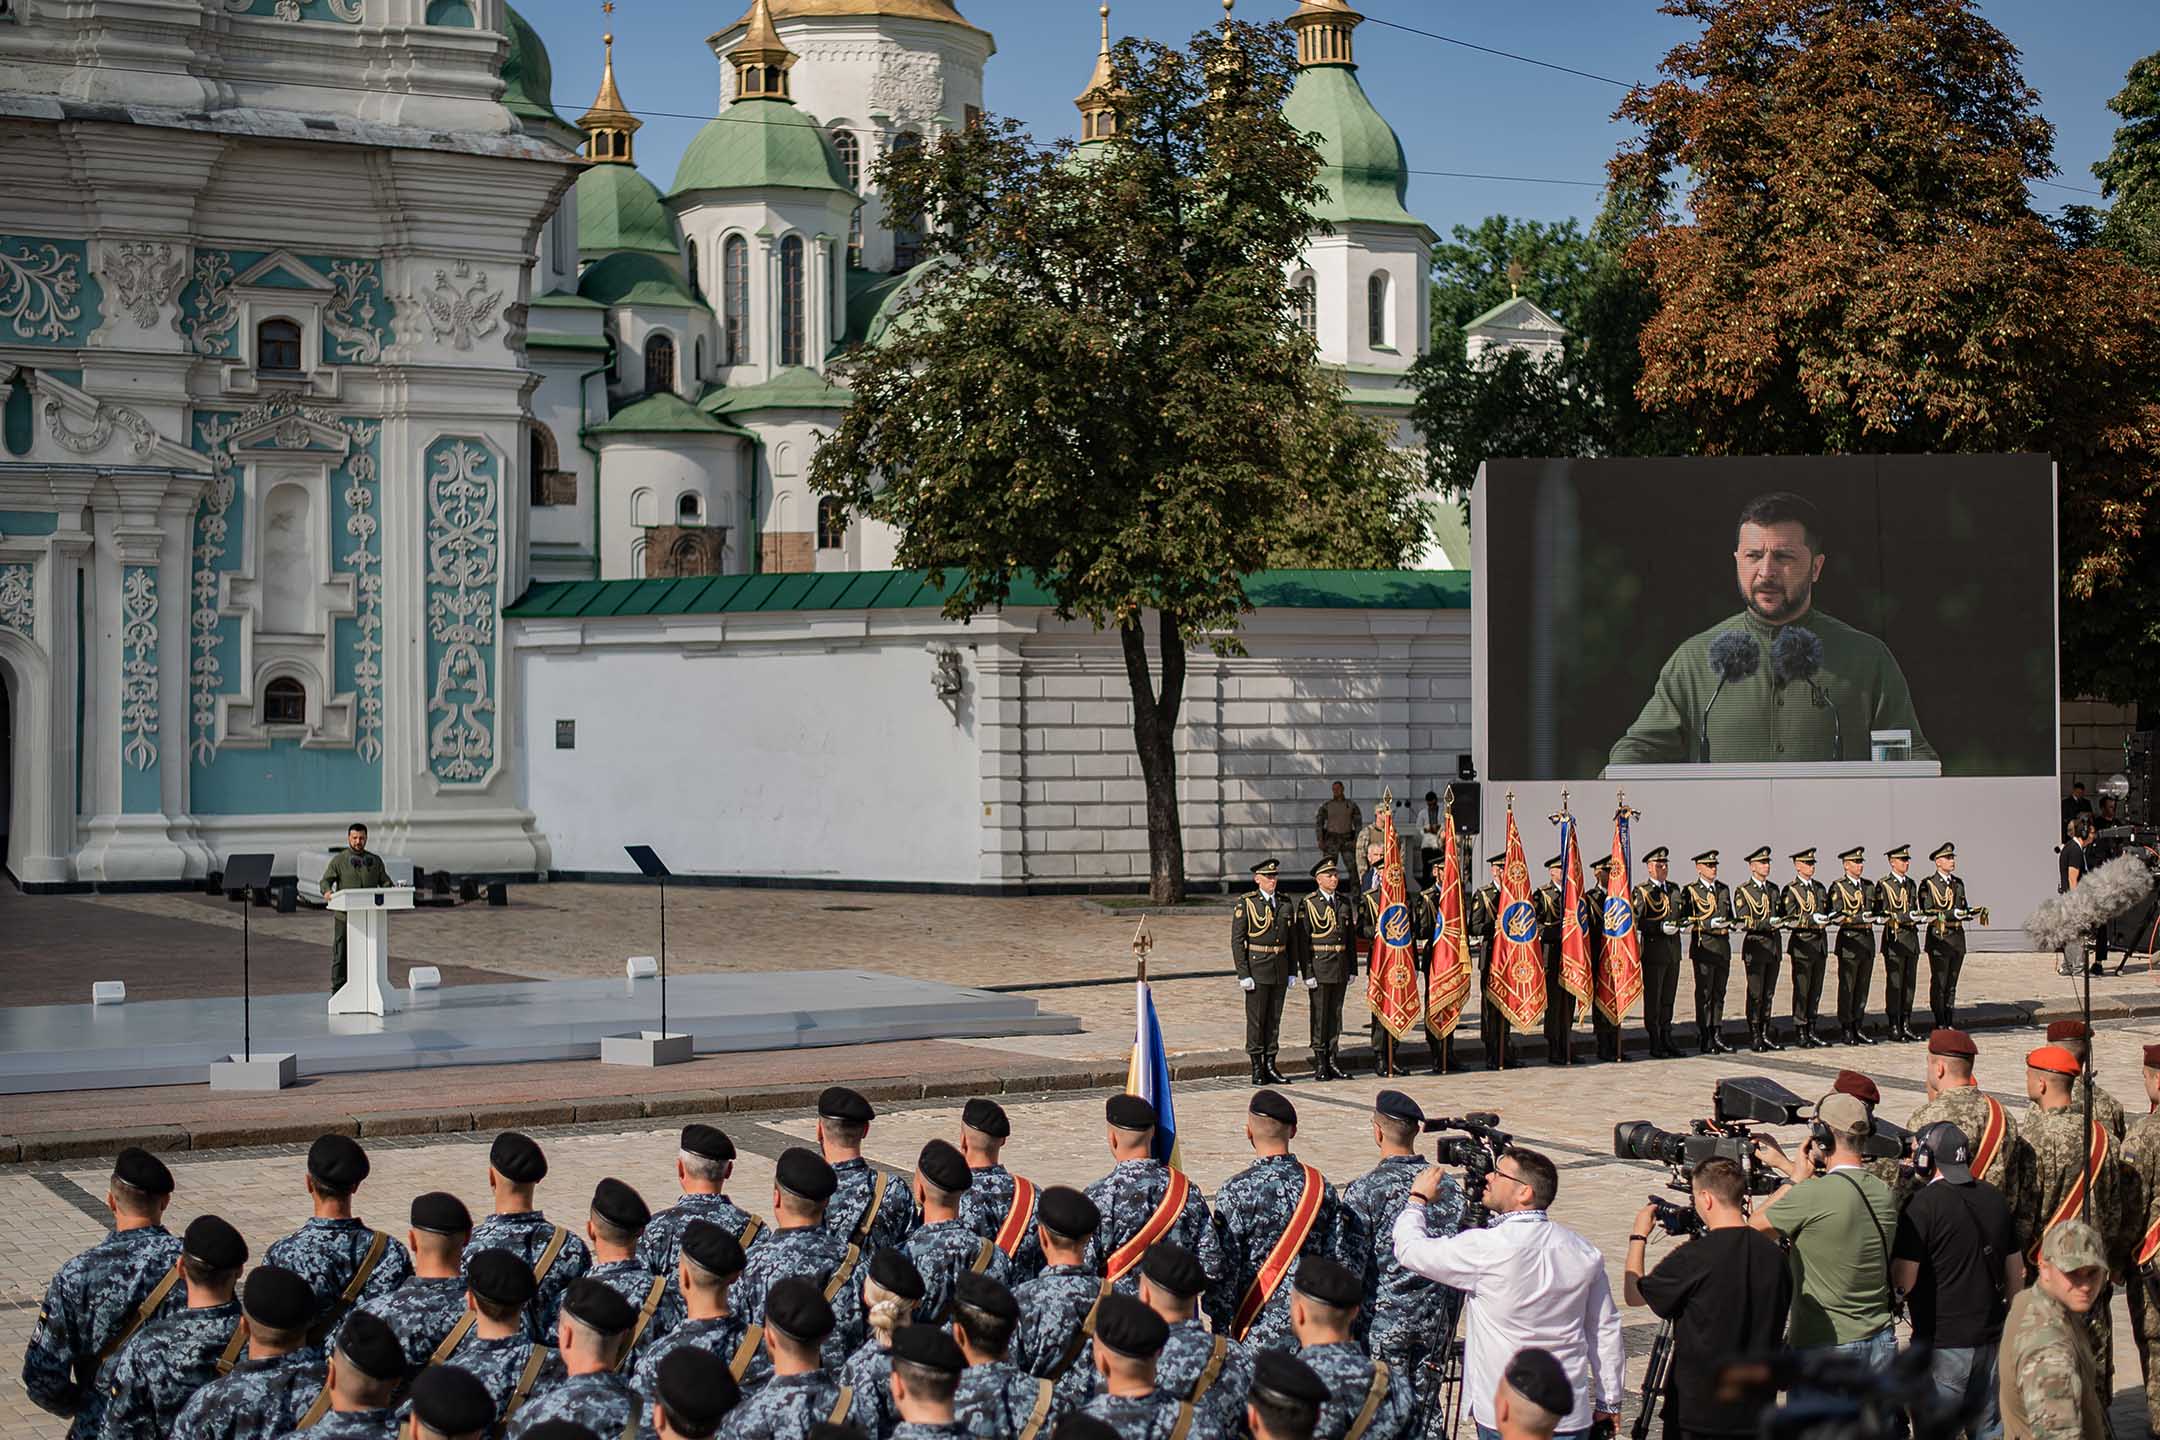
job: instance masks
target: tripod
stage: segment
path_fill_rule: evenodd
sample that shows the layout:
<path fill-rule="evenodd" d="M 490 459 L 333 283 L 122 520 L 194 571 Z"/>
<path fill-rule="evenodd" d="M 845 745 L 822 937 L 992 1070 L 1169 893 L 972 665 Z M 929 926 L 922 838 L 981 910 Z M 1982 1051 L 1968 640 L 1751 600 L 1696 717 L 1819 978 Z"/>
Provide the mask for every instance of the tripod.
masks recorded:
<path fill-rule="evenodd" d="M 1440 1342 L 1423 1364 L 1428 1374 L 1437 1376 L 1437 1403 L 1428 1410 L 1421 1434 L 1424 1440 L 1452 1440 L 1459 1426 L 1464 1378 L 1464 1343 L 1459 1334 L 1467 1297 L 1461 1297 L 1450 1307 L 1449 1318 Z M 1492 1214 L 1484 1203 L 1482 1177 L 1478 1177 L 1475 1189 L 1467 1198 L 1461 1230 L 1482 1229 L 1488 1224 Z"/>
<path fill-rule="evenodd" d="M 1669 1375 L 1673 1345 L 1673 1321 L 1667 1319 L 1662 1321 L 1649 1353 L 1641 1395 L 1641 1407 L 1632 1427 L 1632 1440 L 1649 1440 L 1657 1404 L 1663 1398 Z"/>

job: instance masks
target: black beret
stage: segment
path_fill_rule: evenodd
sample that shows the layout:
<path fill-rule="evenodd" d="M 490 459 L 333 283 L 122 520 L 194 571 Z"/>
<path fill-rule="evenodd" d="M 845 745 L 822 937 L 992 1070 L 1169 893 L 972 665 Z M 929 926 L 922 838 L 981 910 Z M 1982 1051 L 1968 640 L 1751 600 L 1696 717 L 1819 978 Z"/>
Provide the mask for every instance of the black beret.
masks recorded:
<path fill-rule="evenodd" d="M 847 1122 L 866 1124 L 874 1119 L 875 1111 L 866 1099 L 855 1090 L 842 1086 L 832 1086 L 823 1091 L 818 1099 L 817 1112 L 820 1117 Z"/>
<path fill-rule="evenodd" d="M 183 1238 L 184 1253 L 211 1269 L 218 1271 L 234 1270 L 245 1264 L 248 1252 L 245 1240 L 236 1228 L 220 1217 L 206 1214 L 198 1217 L 187 1226 Z"/>
<path fill-rule="evenodd" d="M 822 1341 L 834 1328 L 835 1321 L 832 1309 L 816 1284 L 799 1276 L 792 1276 L 776 1282 L 767 1294 L 765 1314 L 769 1326 L 803 1343 L 814 1344 Z"/>
<path fill-rule="evenodd" d="M 566 1419 L 551 1419 L 542 1421 L 521 1431 L 521 1440 L 599 1440 L 598 1436 L 589 1428 Z"/>
<path fill-rule="evenodd" d="M 1574 1409 L 1574 1389 L 1562 1365 L 1549 1351 L 1529 1346 L 1517 1352 L 1504 1371 L 1505 1382 L 1526 1400 L 1544 1410 L 1563 1418 Z"/>
<path fill-rule="evenodd" d="M 962 1125 L 999 1140 L 1010 1136 L 1010 1122 L 1005 1110 L 996 1102 L 981 1098 L 973 1098 L 965 1103 L 962 1114 Z"/>
<path fill-rule="evenodd" d="M 1123 1440 L 1120 1432 L 1108 1423 L 1087 1414 L 1074 1412 L 1061 1419 L 1052 1433 L 1052 1440 Z"/>
<path fill-rule="evenodd" d="M 972 1176 L 964 1157 L 958 1149 L 943 1139 L 931 1139 L 920 1152 L 917 1168 L 929 1183 L 946 1192 L 963 1192 L 971 1187 Z"/>
<path fill-rule="evenodd" d="M 726 1134 L 716 1127 L 700 1123 L 684 1126 L 681 1132 L 679 1147 L 681 1151 L 715 1161 L 727 1162 L 736 1159 L 736 1148 Z"/>
<path fill-rule="evenodd" d="M 138 1147 L 129 1146 L 121 1150 L 116 1158 L 113 1174 L 120 1181 L 135 1190 L 154 1195 L 170 1195 L 175 1187 L 170 1169 L 154 1155 Z"/>
<path fill-rule="evenodd" d="M 815 1151 L 800 1147 L 791 1147 L 783 1151 L 776 1164 L 776 1182 L 779 1188 L 806 1201 L 821 1204 L 829 1200 L 836 1189 L 836 1177 L 830 1165 Z"/>
<path fill-rule="evenodd" d="M 496 1136 L 490 1148 L 490 1166 L 504 1178 L 516 1184 L 534 1184 L 545 1178 L 549 1168 L 544 1153 L 537 1142 L 521 1132 L 505 1131 Z"/>
<path fill-rule="evenodd" d="M 1098 1207 L 1082 1192 L 1068 1187 L 1053 1186 L 1041 1191 L 1037 1204 L 1036 1214 L 1037 1222 L 1056 1235 L 1071 1240 L 1080 1240 L 1092 1236 L 1100 1226 L 1101 1216 Z"/>
<path fill-rule="evenodd" d="M 1381 1116 L 1422 1126 L 1424 1116 L 1421 1108 L 1414 1099 L 1401 1091 L 1389 1089 L 1380 1091 L 1375 1100 L 1375 1113 Z"/>
<path fill-rule="evenodd" d="M 563 1301 L 562 1310 L 604 1336 L 613 1336 L 629 1331 L 636 1322 L 636 1312 L 625 1298 L 604 1282 L 581 1276 L 570 1285 Z"/>
<path fill-rule="evenodd" d="M 389 1324 L 371 1311 L 358 1309 L 350 1312 L 338 1330 L 335 1343 L 335 1352 L 369 1377 L 379 1381 L 403 1380 L 406 1370 L 406 1359 L 401 1342 Z"/>
<path fill-rule="evenodd" d="M 850 1423 L 838 1423 L 820 1420 L 812 1423 L 804 1440 L 868 1440 L 864 1432 L 858 1427 Z M 529 1437 L 532 1432 L 526 1432 Z"/>
<path fill-rule="evenodd" d="M 317 1296 L 308 1281 L 292 1270 L 271 1263 L 258 1266 L 247 1275 L 242 1292 L 243 1312 L 252 1320 L 273 1330 L 290 1331 L 303 1329 L 315 1316 L 318 1306 Z"/>
<path fill-rule="evenodd" d="M 410 1208 L 410 1222 L 414 1230 L 444 1235 L 468 1234 L 474 1226 L 468 1209 L 459 1198 L 446 1192 L 425 1192 L 413 1198 Z"/>
<path fill-rule="evenodd" d="M 351 1137 L 326 1133 L 311 1143 L 307 1159 L 306 1172 L 322 1184 L 340 1193 L 349 1193 L 369 1176 L 370 1163 L 364 1149 Z"/>
<path fill-rule="evenodd" d="M 904 1251 L 894 1248 L 880 1248 L 872 1254 L 868 1274 L 870 1281 L 902 1299 L 916 1301 L 922 1299 L 925 1292 L 924 1280 L 915 1264 Z"/>
<path fill-rule="evenodd" d="M 1159 1241 L 1148 1247 L 1141 1260 L 1141 1272 L 1150 1283 L 1172 1295 L 1183 1298 L 1201 1295 L 1207 1289 L 1207 1278 L 1204 1269 L 1193 1253 L 1185 1247 L 1172 1241 Z"/>
<path fill-rule="evenodd" d="M 670 1351 L 657 1367 L 655 1392 L 668 1413 L 694 1429 L 710 1433 L 740 1399 L 740 1388 L 724 1358 L 693 1344 L 682 1344 Z"/>
<path fill-rule="evenodd" d="M 1287 1351 L 1269 1348 L 1255 1355 L 1250 1393 L 1278 1403 L 1316 1409 L 1325 1404 L 1330 1396 L 1327 1386 L 1310 1366 Z"/>
<path fill-rule="evenodd" d="M 1168 1337 L 1167 1324 L 1153 1309 L 1135 1298 L 1114 1291 L 1102 1298 L 1096 1309 L 1094 1334 L 1100 1342 L 1115 1353 L 1134 1358 L 1148 1358 L 1159 1354 Z"/>
<path fill-rule="evenodd" d="M 1340 1309 L 1357 1307 L 1363 1301 L 1363 1286 L 1359 1277 L 1337 1262 L 1324 1256 L 1311 1256 L 1299 1260 L 1292 1283 L 1295 1291 L 1321 1304 Z"/>
<path fill-rule="evenodd" d="M 991 1276 L 964 1268 L 955 1276 L 953 1290 L 954 1301 L 994 1317 L 1017 1321 L 1020 1313 L 1016 1299 L 1006 1284 Z"/>
<path fill-rule="evenodd" d="M 898 1326 L 893 1333 L 891 1352 L 893 1359 L 958 1376 L 966 1367 L 966 1359 L 946 1327 L 915 1324 Z"/>
<path fill-rule="evenodd" d="M 495 1424 L 495 1406 L 488 1388 L 470 1372 L 456 1365 L 442 1364 L 428 1366 L 414 1379 L 410 1395 L 412 1410 L 424 1426 L 439 1435 L 456 1436 L 486 1432 Z"/>
<path fill-rule="evenodd" d="M 511 1251 L 500 1249 L 486 1249 L 472 1252 L 465 1265 L 465 1273 L 468 1289 L 481 1298 L 497 1305 L 520 1308 L 530 1302 L 536 1293 L 537 1283 L 531 1265 Z"/>
<path fill-rule="evenodd" d="M 739 1275 L 746 1265 L 745 1253 L 737 1238 L 723 1226 L 704 1219 L 693 1219 L 686 1225 L 681 1238 L 681 1251 L 697 1267 L 717 1276 Z"/>
<path fill-rule="evenodd" d="M 1298 1122 L 1294 1105 L 1284 1096 L 1274 1089 L 1261 1089 L 1255 1093 L 1249 1104 L 1249 1113 L 1278 1121 L 1293 1126 Z"/>
<path fill-rule="evenodd" d="M 1110 1097 L 1105 1104 L 1106 1121 L 1114 1127 L 1130 1131 L 1143 1131 L 1157 1127 L 1158 1117 L 1154 1105 L 1144 1097 L 1132 1094 L 1119 1094 Z"/>
<path fill-rule="evenodd" d="M 629 1231 L 642 1231 L 651 1218 L 650 1208 L 634 1188 L 614 1177 L 603 1177 L 596 1186 L 591 1203 L 592 1213 L 619 1229 Z"/>

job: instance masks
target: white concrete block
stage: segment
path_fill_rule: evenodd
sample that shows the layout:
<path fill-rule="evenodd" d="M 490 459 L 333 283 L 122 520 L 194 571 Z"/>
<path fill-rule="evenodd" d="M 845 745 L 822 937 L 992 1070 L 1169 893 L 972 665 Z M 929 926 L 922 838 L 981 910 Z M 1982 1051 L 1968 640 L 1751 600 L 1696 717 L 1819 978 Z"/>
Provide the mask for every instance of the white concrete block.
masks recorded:
<path fill-rule="evenodd" d="M 99 981 L 92 984 L 92 1005 L 115 1005 L 124 1003 L 126 998 L 126 987 L 124 982 L 116 981 Z"/>
<path fill-rule="evenodd" d="M 408 972 L 407 981 L 407 988 L 412 991 L 431 990 L 441 988 L 441 970 L 434 966 L 412 966 Z"/>
<path fill-rule="evenodd" d="M 657 962 L 654 956 L 631 956 L 626 959 L 625 968 L 626 978 L 632 981 L 655 977 L 657 973 Z"/>

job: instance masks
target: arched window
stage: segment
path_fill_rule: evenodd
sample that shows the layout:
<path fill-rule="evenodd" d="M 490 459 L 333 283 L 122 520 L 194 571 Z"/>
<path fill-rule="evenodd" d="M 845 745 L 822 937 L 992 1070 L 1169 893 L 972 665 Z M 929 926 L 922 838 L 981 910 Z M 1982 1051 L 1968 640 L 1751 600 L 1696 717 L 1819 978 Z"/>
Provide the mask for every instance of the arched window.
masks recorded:
<path fill-rule="evenodd" d="M 273 318 L 260 322 L 256 332 L 256 361 L 258 370 L 295 373 L 301 371 L 302 359 L 301 330 L 291 319 Z"/>
<path fill-rule="evenodd" d="M 631 525 L 635 528 L 649 528 L 657 525 L 657 509 L 655 497 L 649 488 L 641 487 L 633 492 L 630 503 Z"/>
<path fill-rule="evenodd" d="M 645 389 L 648 394 L 674 389 L 676 358 L 674 340 L 663 332 L 649 338 L 644 348 Z"/>
<path fill-rule="evenodd" d="M 527 425 L 530 504 L 541 507 L 558 503 L 550 484 L 553 474 L 559 467 L 558 449 L 551 431 L 538 421 Z"/>
<path fill-rule="evenodd" d="M 805 364 L 806 302 L 804 243 L 799 235 L 790 235 L 783 240 L 780 249 L 780 365 L 799 366 Z"/>
<path fill-rule="evenodd" d="M 859 205 L 851 212 L 847 243 L 847 262 L 850 267 L 863 268 L 863 236 L 862 207 Z"/>
<path fill-rule="evenodd" d="M 853 132 L 844 129 L 835 131 L 832 136 L 834 147 L 843 165 L 850 188 L 860 191 L 862 182 L 860 141 Z"/>
<path fill-rule="evenodd" d="M 696 239 L 686 239 L 687 267 L 690 288 L 694 294 L 702 296 L 704 292 L 699 264 L 699 254 Z"/>
<path fill-rule="evenodd" d="M 847 518 L 844 505 L 838 497 L 827 496 L 820 499 L 817 510 L 816 547 L 820 550 L 837 550 L 842 547 L 847 527 Z"/>
<path fill-rule="evenodd" d="M 700 336 L 694 340 L 694 368 L 691 376 L 692 382 L 702 382 L 706 369 L 705 340 Z"/>
<path fill-rule="evenodd" d="M 1293 288 L 1293 303 L 1299 328 L 1309 337 L 1317 337 L 1317 291 L 1316 278 L 1308 272 L 1298 279 Z"/>
<path fill-rule="evenodd" d="M 892 220 L 895 250 L 894 261 L 895 271 L 904 271 L 918 264 L 922 258 L 922 247 L 919 225 L 920 217 L 911 217 L 905 220 Z M 892 137 L 891 149 L 896 154 L 918 150 L 922 144 L 922 137 L 914 132 L 902 131 Z"/>
<path fill-rule="evenodd" d="M 749 297 L 747 243 L 742 235 L 731 235 L 724 241 L 722 255 L 722 364 L 731 366 L 747 363 Z"/>
<path fill-rule="evenodd" d="M 701 525 L 704 520 L 704 515 L 702 498 L 694 492 L 686 492 L 678 497 L 676 518 L 678 524 L 688 526 Z"/>
<path fill-rule="evenodd" d="M 1391 343 L 1391 285 L 1387 271 L 1376 271 L 1368 278 L 1368 345 L 1374 348 L 1387 348 Z"/>
<path fill-rule="evenodd" d="M 306 690 L 298 679 L 281 676 L 270 680 L 264 688 L 260 722 L 264 725 L 304 725 L 306 721 Z"/>

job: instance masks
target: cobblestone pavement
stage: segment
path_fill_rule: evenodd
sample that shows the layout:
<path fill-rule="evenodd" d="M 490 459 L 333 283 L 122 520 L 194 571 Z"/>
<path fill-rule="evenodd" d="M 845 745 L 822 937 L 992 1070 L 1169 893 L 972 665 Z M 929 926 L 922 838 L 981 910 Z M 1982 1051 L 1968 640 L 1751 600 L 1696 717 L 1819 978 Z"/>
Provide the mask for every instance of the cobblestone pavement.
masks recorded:
<path fill-rule="evenodd" d="M 1729 1074 L 1767 1074 L 1811 1100 L 1827 1089 L 1840 1062 L 1857 1062 L 1883 1087 L 1886 1114 L 1901 1121 L 1924 1100 L 1922 1047 L 1909 1045 L 1774 1056 L 1560 1069 L 1537 1065 L 1499 1075 L 1420 1076 L 1396 1082 L 1434 1114 L 1496 1109 L 1520 1141 L 1551 1153 L 1563 1173 L 1555 1215 L 1605 1249 L 1615 1290 L 1626 1227 L 1646 1194 L 1663 1186 L 1662 1171 L 1611 1158 L 1611 1126 L 1618 1120 L 1646 1117 L 1670 1129 L 1707 1112 L 1714 1079 Z M 0 1386 L 0 1439 L 62 1436 L 65 1424 L 31 1407 L 14 1376 L 43 1286 L 61 1260 L 99 1236 L 104 1167 L 85 1161 L 0 1168 L 0 1352 L 9 1359 Z M 306 1217 L 299 1145 L 170 1155 L 180 1186 L 168 1221 L 176 1228 L 211 1207 L 241 1227 L 256 1254 Z M 576 1222 L 597 1178 L 612 1174 L 633 1183 L 657 1206 L 672 1194 L 673 1131 L 640 1122 L 543 1130 L 553 1167 L 540 1199 L 555 1217 Z M 441 1187 L 483 1205 L 487 1133 L 380 1141 L 371 1145 L 375 1172 L 358 1196 L 363 1217 L 401 1232 L 410 1196 Z M 1106 1168 L 1099 1093 L 1006 1097 L 1015 1128 L 1006 1160 L 1039 1182 L 1085 1183 Z M 1368 1078 L 1347 1083 L 1291 1087 L 1302 1121 L 1298 1151 L 1340 1182 L 1372 1163 L 1367 1106 L 1380 1083 Z M 1210 1190 L 1244 1163 L 1243 1086 L 1214 1080 L 1177 1087 L 1184 1163 Z M 742 1151 L 732 1189 L 752 1209 L 769 1212 L 773 1160 L 785 1145 L 808 1139 L 814 1121 L 799 1110 L 722 1119 Z M 870 1131 L 869 1152 L 882 1165 L 907 1168 L 925 1138 L 955 1133 L 960 1101 L 954 1098 L 889 1108 Z M 2139 1048 L 2160 1036 L 2160 1020 L 2109 1026 L 2098 1046 L 2103 1079 L 2135 1112 Z M 1980 1079 L 2004 1101 L 2022 1110 L 2020 1056 L 2035 1040 L 2029 1030 L 1982 1034 Z M 2117 1433 L 2136 1434 L 2144 1423 L 2127 1323 L 2117 1311 Z M 1655 1325 L 1640 1311 L 1625 1313 L 1634 1385 Z M 836 1051 L 834 1074 L 845 1076 L 848 1051 Z"/>

